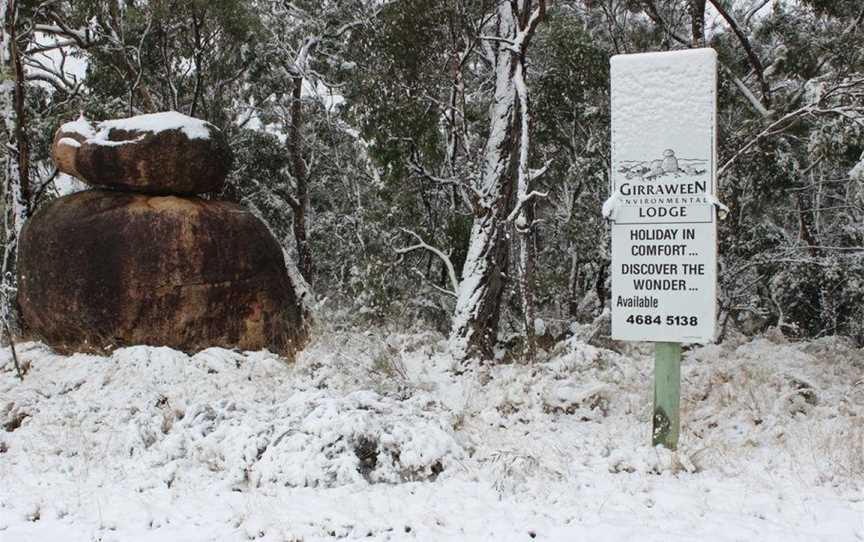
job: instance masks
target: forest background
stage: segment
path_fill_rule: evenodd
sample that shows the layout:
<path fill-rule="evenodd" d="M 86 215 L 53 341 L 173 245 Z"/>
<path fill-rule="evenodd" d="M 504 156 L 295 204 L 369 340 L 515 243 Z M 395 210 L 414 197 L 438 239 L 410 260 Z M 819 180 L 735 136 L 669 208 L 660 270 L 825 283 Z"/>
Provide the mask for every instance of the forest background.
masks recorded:
<path fill-rule="evenodd" d="M 543 0 L 285 1 L 281 0 L 4 0 L 3 83 L 0 92 L 4 169 L 3 316 L 15 328 L 14 258 L 17 235 L 26 218 L 47 201 L 83 187 L 57 171 L 50 159 L 50 142 L 58 126 L 83 114 L 94 120 L 173 110 L 210 121 L 227 133 L 235 156 L 227 191 L 214 197 L 239 201 L 265 220 L 310 288 L 305 301 L 314 308 L 339 308 L 357 325 L 416 322 L 448 333 L 455 356 L 534 355 L 535 349 L 565 337 L 572 322 L 594 323 L 599 338 L 606 332 L 609 298 L 608 227 L 600 211 L 609 189 L 609 56 L 616 54 L 710 46 L 719 53 L 719 199 L 730 209 L 720 224 L 719 339 L 730 333 L 756 334 L 774 326 L 790 337 L 847 336 L 864 346 L 864 7 L 858 0 Z"/>

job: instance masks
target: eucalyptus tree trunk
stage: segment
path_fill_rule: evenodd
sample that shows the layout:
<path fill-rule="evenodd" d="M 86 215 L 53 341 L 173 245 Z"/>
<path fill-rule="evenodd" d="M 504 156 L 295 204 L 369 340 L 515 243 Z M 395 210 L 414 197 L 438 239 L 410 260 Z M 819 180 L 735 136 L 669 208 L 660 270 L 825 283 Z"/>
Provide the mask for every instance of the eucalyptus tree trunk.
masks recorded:
<path fill-rule="evenodd" d="M 14 314 L 13 305 L 15 286 L 15 259 L 19 234 L 30 211 L 29 150 L 29 142 L 26 129 L 25 84 L 21 55 L 15 36 L 17 28 L 17 6 L 15 0 L 0 0 L 4 20 L 0 50 L 2 57 L 3 80 L 0 84 L 0 105 L 5 143 L 4 192 L 4 243 L 0 281 L 2 306 L 0 310 L 0 316 L 6 326 Z"/>
<path fill-rule="evenodd" d="M 517 268 L 518 274 L 518 284 L 522 309 L 524 337 L 523 353 L 524 361 L 532 364 L 536 356 L 536 317 L 534 287 L 534 271 L 536 256 L 534 241 L 534 229 L 532 224 L 534 219 L 533 203 L 524 204 L 526 208 L 520 214 L 515 227 L 518 240 Z"/>
<path fill-rule="evenodd" d="M 516 147 L 518 135 L 517 113 L 518 107 L 514 75 L 521 59 L 503 42 L 496 42 L 494 101 L 491 108 L 489 136 L 484 149 L 481 177 L 475 191 L 477 198 L 468 251 L 459 286 L 450 339 L 450 347 L 455 359 L 463 361 L 473 357 L 491 358 L 497 337 L 500 309 L 508 258 L 509 243 L 506 237 L 507 226 L 506 219 L 512 205 L 513 181 L 517 163 Z M 510 2 L 500 2 L 497 11 L 495 36 L 505 39 L 511 39 L 517 32 L 517 23 Z"/>
<path fill-rule="evenodd" d="M 457 293 L 457 300 L 450 338 L 451 351 L 455 359 L 462 362 L 472 358 L 491 359 L 497 338 L 501 304 L 507 270 L 509 246 L 508 233 L 514 222 L 519 239 L 517 266 L 526 333 L 526 358 L 533 358 L 534 320 L 532 279 L 534 260 L 532 245 L 532 197 L 528 165 L 529 135 L 529 103 L 525 81 L 525 52 L 537 25 L 545 13 L 545 0 L 540 0 L 535 8 L 531 0 L 517 2 L 498 2 L 493 39 L 496 47 L 494 62 L 495 75 L 494 100 L 490 110 L 489 135 L 485 145 L 479 182 L 473 187 L 475 215 L 467 255 Z"/>
<path fill-rule="evenodd" d="M 29 140 L 26 129 L 27 123 L 25 101 L 26 97 L 25 78 L 20 51 L 15 37 L 17 26 L 17 0 L 7 0 L 4 13 L 3 56 L 3 69 L 4 79 L 2 83 L 4 96 L 3 111 L 3 119 L 8 138 L 8 152 L 10 157 L 8 162 L 11 191 L 15 195 L 13 208 L 16 212 L 17 221 L 15 231 L 19 232 L 24 220 L 29 212 L 30 195 L 29 164 Z"/>
<path fill-rule="evenodd" d="M 312 286 L 313 260 L 308 240 L 307 219 L 307 211 L 309 207 L 308 175 L 302 153 L 302 91 L 303 77 L 299 75 L 293 77 L 293 84 L 291 110 L 291 122 L 288 137 L 288 142 L 292 173 L 296 184 L 295 199 L 291 201 L 293 212 L 293 228 L 298 260 L 297 264 L 300 274 L 308 284 Z"/>

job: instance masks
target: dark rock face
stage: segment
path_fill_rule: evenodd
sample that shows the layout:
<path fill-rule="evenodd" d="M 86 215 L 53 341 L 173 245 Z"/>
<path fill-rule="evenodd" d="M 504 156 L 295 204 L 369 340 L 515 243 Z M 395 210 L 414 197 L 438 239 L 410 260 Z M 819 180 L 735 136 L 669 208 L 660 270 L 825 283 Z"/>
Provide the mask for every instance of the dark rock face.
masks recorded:
<path fill-rule="evenodd" d="M 83 120 L 65 124 L 55 134 L 52 153 L 55 162 L 60 170 L 94 186 L 151 194 L 189 195 L 221 191 L 231 163 L 231 152 L 224 134 L 211 124 L 172 111 L 91 125 Z"/>
<path fill-rule="evenodd" d="M 170 196 L 161 197 L 100 190 L 90 190 L 57 199 L 39 210 L 26 224 L 21 235 L 18 266 L 20 308 L 27 331 L 61 351 L 104 350 L 132 344 L 164 345 L 191 353 L 212 346 L 257 350 L 265 348 L 290 358 L 305 344 L 306 334 L 295 294 L 286 271 L 282 250 L 265 226 L 249 212 L 232 203 Z"/>

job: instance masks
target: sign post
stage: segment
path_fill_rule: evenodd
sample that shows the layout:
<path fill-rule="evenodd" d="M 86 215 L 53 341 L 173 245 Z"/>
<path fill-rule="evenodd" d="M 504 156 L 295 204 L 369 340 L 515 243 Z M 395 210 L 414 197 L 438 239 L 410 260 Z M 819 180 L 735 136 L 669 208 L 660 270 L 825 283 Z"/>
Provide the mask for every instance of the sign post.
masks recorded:
<path fill-rule="evenodd" d="M 681 343 L 660 342 L 655 344 L 655 367 L 654 400 L 652 423 L 652 446 L 661 445 L 670 449 L 677 449 L 678 440 L 680 429 L 680 373 Z"/>
<path fill-rule="evenodd" d="M 681 343 L 703 343 L 713 341 L 716 316 L 717 261 L 716 224 L 716 53 L 711 49 L 694 49 L 682 51 L 614 56 L 611 61 L 612 160 L 611 197 L 603 211 L 612 223 L 612 339 L 656 342 L 653 430 L 652 442 L 674 450 L 678 444 L 679 424 Z"/>

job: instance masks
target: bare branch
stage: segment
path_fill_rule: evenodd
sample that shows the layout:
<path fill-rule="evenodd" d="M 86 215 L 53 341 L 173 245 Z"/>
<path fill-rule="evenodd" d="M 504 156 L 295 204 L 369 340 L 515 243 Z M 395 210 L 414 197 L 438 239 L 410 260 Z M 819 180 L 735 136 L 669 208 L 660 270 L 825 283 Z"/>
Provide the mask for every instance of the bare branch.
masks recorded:
<path fill-rule="evenodd" d="M 749 61 L 759 82 L 765 104 L 770 105 L 771 101 L 771 93 L 770 88 L 764 76 L 764 67 L 752 47 L 749 40 L 740 28 L 729 12 L 723 7 L 722 3 L 716 0 L 709 0 L 714 7 L 727 23 L 737 37 L 745 51 Z"/>
<path fill-rule="evenodd" d="M 412 271 L 420 277 L 424 281 L 430 286 L 441 293 L 455 298 L 457 295 L 454 291 L 448 290 L 439 286 L 433 282 L 420 271 L 416 268 L 412 268 Z"/>
<path fill-rule="evenodd" d="M 722 67 L 727 73 L 737 88 L 759 114 L 766 118 L 771 117 L 771 111 L 766 108 L 750 90 L 738 77 L 734 75 L 730 69 L 723 64 Z"/>
<path fill-rule="evenodd" d="M 728 160 L 720 167 L 717 173 L 718 180 L 725 173 L 734 162 L 764 138 L 777 132 L 777 130 L 785 127 L 788 123 L 809 112 L 814 106 L 808 105 L 791 112 L 785 115 L 770 125 L 757 135 L 749 142 L 741 148 Z"/>
<path fill-rule="evenodd" d="M 457 178 L 445 178 L 435 175 L 420 164 L 416 157 L 412 156 L 409 160 L 409 165 L 415 173 L 437 184 L 454 186 L 460 189 L 460 193 L 468 206 L 475 212 L 482 208 L 482 202 L 483 194 L 468 182 Z"/>
<path fill-rule="evenodd" d="M 448 255 L 436 248 L 426 243 L 420 235 L 410 230 L 399 228 L 404 232 L 417 239 L 418 243 L 407 247 L 396 249 L 396 254 L 403 254 L 420 249 L 426 250 L 432 253 L 441 259 L 448 273 L 453 292 L 458 291 L 458 281 L 454 266 Z"/>

